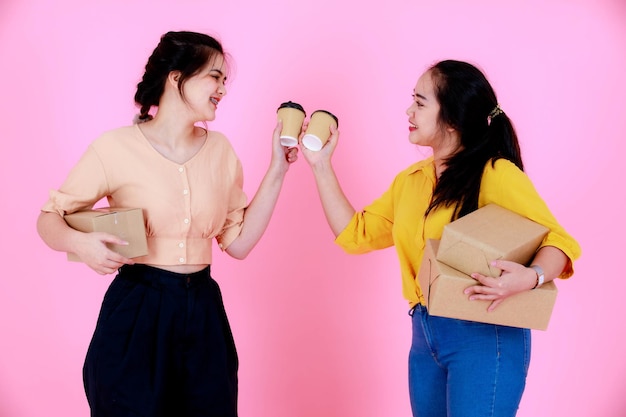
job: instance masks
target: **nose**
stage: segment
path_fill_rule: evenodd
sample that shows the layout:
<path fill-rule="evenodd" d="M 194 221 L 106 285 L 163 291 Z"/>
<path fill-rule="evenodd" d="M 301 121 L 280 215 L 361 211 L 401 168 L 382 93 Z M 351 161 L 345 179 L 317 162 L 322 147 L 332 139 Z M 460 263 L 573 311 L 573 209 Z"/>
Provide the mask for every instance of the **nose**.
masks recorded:
<path fill-rule="evenodd" d="M 219 93 L 222 97 L 226 95 L 227 94 L 227 90 L 225 86 L 226 85 L 221 84 L 218 88 L 218 95 Z"/>

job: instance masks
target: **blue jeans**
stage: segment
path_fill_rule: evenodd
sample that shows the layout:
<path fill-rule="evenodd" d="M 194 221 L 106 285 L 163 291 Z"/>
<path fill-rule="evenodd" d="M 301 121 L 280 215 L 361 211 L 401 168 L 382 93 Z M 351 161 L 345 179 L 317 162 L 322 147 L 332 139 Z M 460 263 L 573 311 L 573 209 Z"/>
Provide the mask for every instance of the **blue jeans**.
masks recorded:
<path fill-rule="evenodd" d="M 412 344 L 409 356 L 409 392 L 414 417 L 515 417 L 523 393 L 530 359 L 530 330 L 433 316 L 428 315 L 426 307 L 419 305 L 409 313 L 412 317 Z"/>

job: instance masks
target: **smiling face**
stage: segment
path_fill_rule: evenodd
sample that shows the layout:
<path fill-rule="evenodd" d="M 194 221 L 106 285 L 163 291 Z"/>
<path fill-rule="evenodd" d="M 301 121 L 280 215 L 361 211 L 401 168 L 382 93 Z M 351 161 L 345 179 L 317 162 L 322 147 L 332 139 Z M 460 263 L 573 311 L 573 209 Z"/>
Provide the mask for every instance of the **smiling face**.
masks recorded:
<path fill-rule="evenodd" d="M 182 95 L 185 102 L 197 121 L 211 121 L 215 119 L 216 114 L 216 110 L 222 98 L 226 95 L 227 91 L 225 85 L 227 78 L 227 71 L 224 58 L 221 54 L 212 59 L 201 69 L 194 75 L 185 81 L 182 91 Z"/>
<path fill-rule="evenodd" d="M 454 130 L 441 124 L 439 119 L 440 105 L 437 99 L 435 87 L 430 71 L 426 71 L 418 80 L 413 92 L 413 102 L 406 112 L 409 117 L 409 141 L 414 144 L 422 146 L 427 146 L 432 148 L 435 154 L 441 153 L 455 148 L 458 143 Z"/>
<path fill-rule="evenodd" d="M 440 107 L 435 94 L 434 86 L 429 72 L 425 72 L 418 80 L 413 92 L 413 102 L 406 112 L 409 117 L 409 140 L 411 143 L 423 146 L 432 146 L 441 134 L 441 130 L 438 121 Z"/>

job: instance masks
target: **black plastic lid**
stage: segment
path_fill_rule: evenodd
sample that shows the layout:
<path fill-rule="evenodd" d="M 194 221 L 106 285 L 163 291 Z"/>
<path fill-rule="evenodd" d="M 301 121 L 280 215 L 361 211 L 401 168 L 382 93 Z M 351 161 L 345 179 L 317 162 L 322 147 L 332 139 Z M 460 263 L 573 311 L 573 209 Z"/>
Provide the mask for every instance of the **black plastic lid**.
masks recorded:
<path fill-rule="evenodd" d="M 281 104 L 277 110 L 277 111 L 281 109 L 282 108 L 294 108 L 299 110 L 303 112 L 305 115 L 306 117 L 306 113 L 304 109 L 300 104 L 290 101 L 289 101 Z"/>
<path fill-rule="evenodd" d="M 317 110 L 313 112 L 312 115 L 317 112 L 322 112 L 327 114 L 331 116 L 336 122 L 338 128 L 338 119 L 335 115 L 330 112 L 326 110 Z"/>

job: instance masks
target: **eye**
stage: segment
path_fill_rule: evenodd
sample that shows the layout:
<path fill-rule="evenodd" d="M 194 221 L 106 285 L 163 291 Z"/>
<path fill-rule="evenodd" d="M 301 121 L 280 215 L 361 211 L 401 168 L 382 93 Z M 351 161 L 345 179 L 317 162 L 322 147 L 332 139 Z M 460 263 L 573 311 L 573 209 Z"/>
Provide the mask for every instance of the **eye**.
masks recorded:
<path fill-rule="evenodd" d="M 220 82 L 224 83 L 226 79 L 226 75 L 221 72 L 220 70 L 213 69 L 209 71 L 208 75 L 212 78 L 218 82 Z"/>
<path fill-rule="evenodd" d="M 421 107 L 425 106 L 421 102 L 419 98 L 416 94 L 412 94 L 412 98 L 415 102 L 418 107 Z"/>

